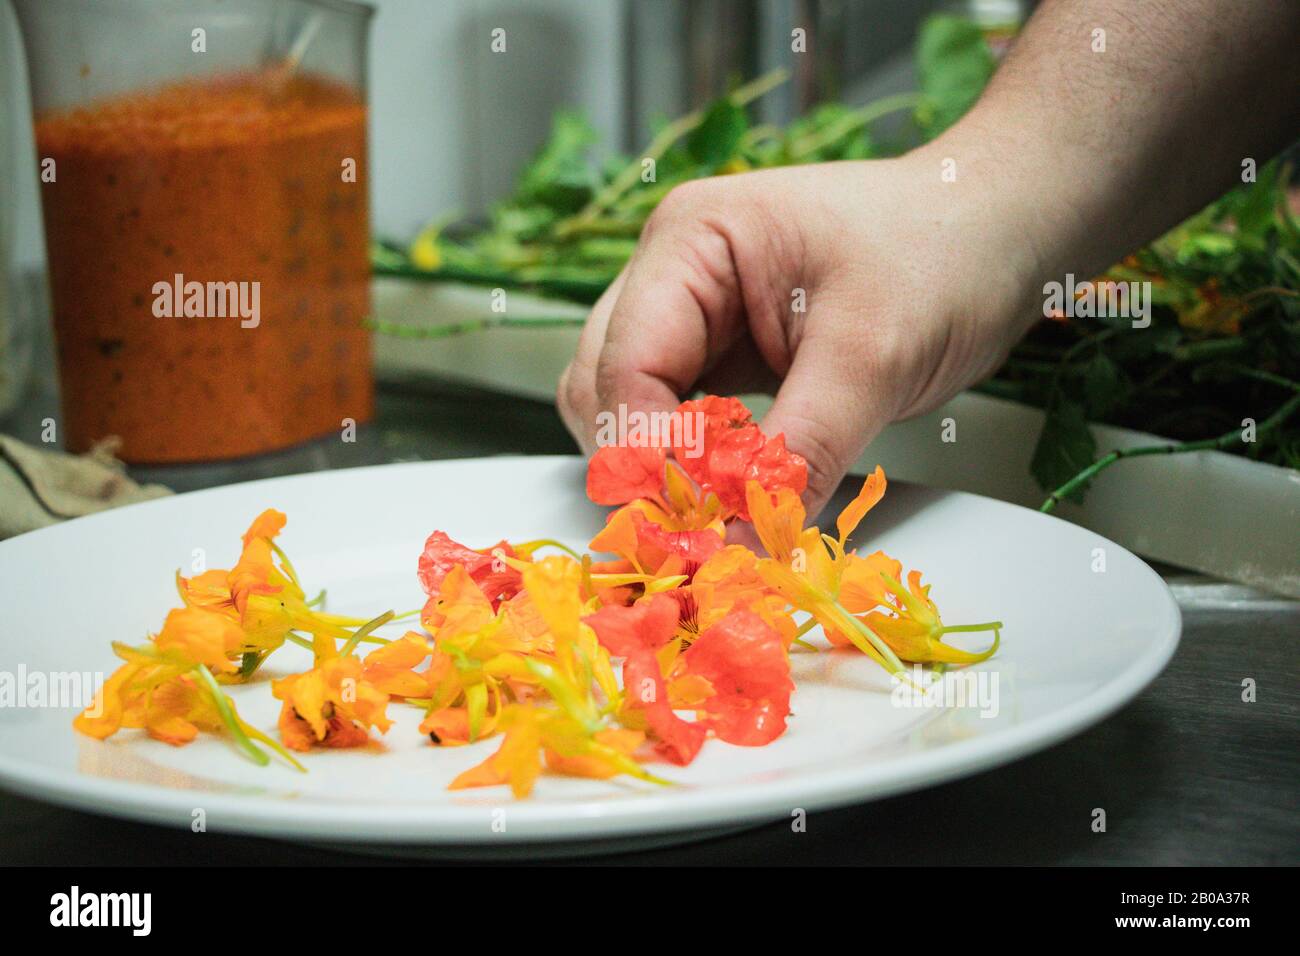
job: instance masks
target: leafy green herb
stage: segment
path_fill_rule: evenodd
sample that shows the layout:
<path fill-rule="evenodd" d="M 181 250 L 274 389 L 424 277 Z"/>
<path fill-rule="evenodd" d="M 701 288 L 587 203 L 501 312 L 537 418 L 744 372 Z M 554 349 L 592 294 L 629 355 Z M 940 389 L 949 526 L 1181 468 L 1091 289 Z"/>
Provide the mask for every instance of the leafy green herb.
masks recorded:
<path fill-rule="evenodd" d="M 690 135 L 686 142 L 686 148 L 695 162 L 708 166 L 719 166 L 734 156 L 748 127 L 748 122 L 744 109 L 728 99 L 721 99 L 709 108 L 703 120 Z"/>
<path fill-rule="evenodd" d="M 544 221 L 541 217 L 553 212 L 576 211 L 590 199 L 595 179 L 589 166 L 587 152 L 597 139 L 595 132 L 584 118 L 573 112 L 560 112 L 554 117 L 551 137 L 540 152 L 524 171 L 520 179 L 515 204 L 507 209 L 518 214 L 520 207 L 540 207 L 531 209 L 532 222 L 527 225 L 534 227 Z"/>
<path fill-rule="evenodd" d="M 918 118 L 929 136 L 933 137 L 953 124 L 972 106 L 993 73 L 994 60 L 980 27 L 966 18 L 948 15 L 939 15 L 928 18 L 921 31 L 917 47 L 917 62 L 923 101 L 918 111 Z"/>
<path fill-rule="evenodd" d="M 1031 461 L 1031 473 L 1043 488 L 1055 488 L 1064 484 L 1092 463 L 1096 455 L 1096 444 L 1089 428 L 1083 407 L 1073 400 L 1061 399 L 1048 413 Z M 1081 501 L 1086 485 L 1070 491 L 1070 500 Z"/>

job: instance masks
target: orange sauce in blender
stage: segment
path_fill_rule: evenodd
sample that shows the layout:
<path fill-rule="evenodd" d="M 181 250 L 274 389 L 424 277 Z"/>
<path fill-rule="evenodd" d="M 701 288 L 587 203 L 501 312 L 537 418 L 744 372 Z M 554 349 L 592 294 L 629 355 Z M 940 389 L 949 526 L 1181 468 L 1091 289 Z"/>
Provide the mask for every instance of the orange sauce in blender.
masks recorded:
<path fill-rule="evenodd" d="M 344 420 L 367 421 L 373 408 L 369 335 L 362 324 L 369 311 L 368 212 L 365 182 L 366 107 L 356 92 L 322 78 L 262 71 L 183 83 L 40 117 L 35 125 L 39 157 L 55 161 L 55 181 L 41 184 L 67 446 L 77 451 L 110 434 L 122 437 L 122 458 L 136 463 L 166 463 L 227 458 L 272 450 L 343 429 Z M 235 313 L 185 315 L 182 300 L 160 305 L 159 282 L 174 286 L 178 273 L 185 283 L 258 283 L 257 325 Z"/>

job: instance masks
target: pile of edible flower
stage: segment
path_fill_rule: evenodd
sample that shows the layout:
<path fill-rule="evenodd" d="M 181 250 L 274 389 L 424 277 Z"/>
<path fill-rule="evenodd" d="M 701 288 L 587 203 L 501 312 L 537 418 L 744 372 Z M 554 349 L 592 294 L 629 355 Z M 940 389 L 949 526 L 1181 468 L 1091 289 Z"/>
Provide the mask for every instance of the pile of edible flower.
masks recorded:
<path fill-rule="evenodd" d="M 175 580 L 181 606 L 168 613 L 159 632 L 141 646 L 112 645 L 123 663 L 74 726 L 100 740 L 124 728 L 141 728 L 158 740 L 182 746 L 202 732 L 224 734 L 247 756 L 265 765 L 273 752 L 302 770 L 293 752 L 364 746 L 391 728 L 390 706 L 420 707 L 430 750 L 501 738 L 493 754 L 452 780 L 451 789 L 507 784 L 518 798 L 529 794 L 541 772 L 597 778 L 627 776 L 666 784 L 655 764 L 689 765 L 710 737 L 739 746 L 764 746 L 784 734 L 791 715 L 791 652 L 817 651 L 804 637 L 818 625 L 831 645 L 867 655 L 899 680 L 908 681 L 907 664 L 960 665 L 983 661 L 997 649 L 1000 623 L 946 626 L 920 574 L 879 550 L 863 557 L 848 545 L 849 537 L 886 492 L 886 477 L 878 467 L 838 516 L 833 535 L 809 524 L 800 498 L 807 481 L 807 463 L 787 449 L 782 436 L 766 437 L 739 400 L 712 396 L 683 403 L 676 413 L 703 423 L 702 440 L 688 447 L 602 446 L 588 463 L 587 492 L 593 502 L 615 508 L 583 555 L 552 539 L 469 547 L 436 530 L 428 538 L 416 570 L 427 600 L 419 614 L 421 629 L 387 640 L 374 631 L 398 618 L 390 611 L 365 620 L 324 613 L 322 596 L 309 601 L 290 560 L 275 542 L 287 519 L 272 509 L 254 519 L 235 567 Z M 312 651 L 312 669 L 270 681 L 270 692 L 282 703 L 277 738 L 243 720 L 223 686 L 255 680 L 265 661 L 287 642 Z M 989 649 L 974 654 L 944 643 L 946 633 L 974 630 L 993 632 Z M 765 554 L 726 540 L 733 522 L 750 522 Z"/>

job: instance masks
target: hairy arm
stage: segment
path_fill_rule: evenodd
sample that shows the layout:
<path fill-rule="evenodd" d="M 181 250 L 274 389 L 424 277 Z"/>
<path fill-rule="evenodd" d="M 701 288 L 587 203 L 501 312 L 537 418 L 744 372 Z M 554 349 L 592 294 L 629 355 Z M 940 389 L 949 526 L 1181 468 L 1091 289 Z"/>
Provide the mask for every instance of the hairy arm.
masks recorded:
<path fill-rule="evenodd" d="M 1011 197 L 1039 255 L 1041 272 L 1092 275 L 1160 234 L 1241 181 L 1244 159 L 1261 165 L 1300 133 L 1300 4 L 1291 0 L 1046 0 L 1031 19 L 980 101 L 954 129 L 925 148 L 927 152 L 971 158 L 971 188 L 989 187 Z"/>

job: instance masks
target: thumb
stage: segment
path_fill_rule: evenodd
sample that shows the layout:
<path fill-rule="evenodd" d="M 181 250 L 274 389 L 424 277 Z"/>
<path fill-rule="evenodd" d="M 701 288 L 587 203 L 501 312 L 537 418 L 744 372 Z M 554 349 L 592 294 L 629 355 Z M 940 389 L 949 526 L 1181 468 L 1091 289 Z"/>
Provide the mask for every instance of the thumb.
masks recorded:
<path fill-rule="evenodd" d="M 761 427 L 768 436 L 784 433 L 788 448 L 804 457 L 808 464 L 808 485 L 803 497 L 809 516 L 818 515 L 872 438 L 888 423 L 889 413 L 884 405 L 880 382 L 874 381 L 865 367 L 855 366 L 853 356 L 861 354 L 859 349 L 847 348 L 826 337 L 808 336 L 800 343 L 791 366 Z"/>

